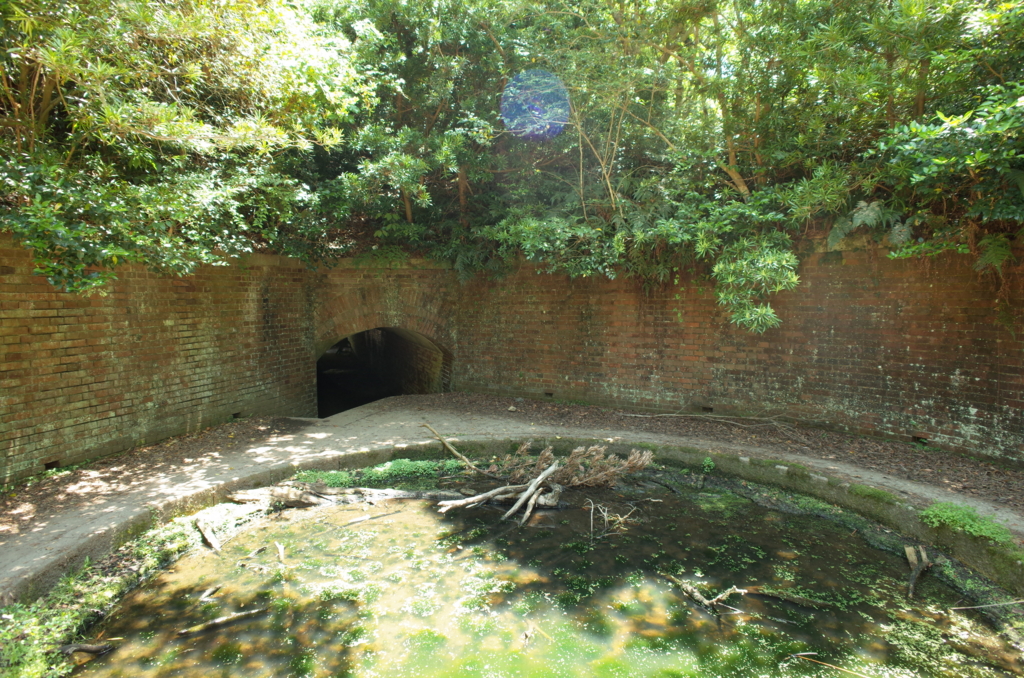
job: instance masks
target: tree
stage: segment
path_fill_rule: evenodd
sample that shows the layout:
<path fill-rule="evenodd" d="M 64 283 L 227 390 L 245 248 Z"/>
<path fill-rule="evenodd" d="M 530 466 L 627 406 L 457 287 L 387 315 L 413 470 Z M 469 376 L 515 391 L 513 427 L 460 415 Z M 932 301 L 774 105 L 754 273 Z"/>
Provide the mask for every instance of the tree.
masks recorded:
<path fill-rule="evenodd" d="M 360 81 L 347 62 L 345 42 L 316 32 L 314 25 L 283 3 L 250 0 L 175 2 L 92 0 L 26 0 L 5 5 L 0 16 L 4 50 L 0 57 L 0 157 L 0 225 L 33 250 L 37 269 L 58 287 L 73 291 L 91 290 L 114 277 L 118 264 L 138 261 L 163 272 L 188 273 L 199 263 L 217 263 L 232 255 L 264 247 L 307 258 L 317 256 L 324 225 L 306 217 L 317 197 L 282 170 L 277 156 L 318 143 L 337 142 L 336 127 L 347 120 L 359 97 Z"/>

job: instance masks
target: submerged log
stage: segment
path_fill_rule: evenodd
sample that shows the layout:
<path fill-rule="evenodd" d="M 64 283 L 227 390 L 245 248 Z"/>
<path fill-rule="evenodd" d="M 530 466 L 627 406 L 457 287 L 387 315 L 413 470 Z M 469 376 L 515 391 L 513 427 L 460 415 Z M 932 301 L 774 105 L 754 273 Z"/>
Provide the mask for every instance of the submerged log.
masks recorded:
<path fill-rule="evenodd" d="M 280 502 L 290 508 L 306 508 L 318 506 L 326 506 L 336 504 L 330 499 L 322 496 L 316 493 L 300 490 L 295 488 L 278 486 L 271 489 L 270 497 L 273 501 Z"/>
<path fill-rule="evenodd" d="M 775 598 L 806 607 L 819 608 L 833 607 L 830 603 L 793 594 L 783 590 L 766 590 L 760 586 L 747 587 L 747 592 L 752 594 Z"/>
<path fill-rule="evenodd" d="M 114 645 L 107 643 L 102 644 L 69 644 L 63 645 L 57 648 L 58 651 L 68 657 L 75 652 L 81 652 L 98 656 L 108 653 L 114 649 Z"/>
<path fill-rule="evenodd" d="M 201 534 L 204 541 L 210 546 L 213 551 L 217 552 L 221 552 L 221 544 L 219 540 L 216 536 L 212 528 L 199 518 L 194 523 Z"/>
<path fill-rule="evenodd" d="M 334 505 L 335 501 L 321 495 L 320 493 L 289 486 L 276 486 L 269 488 L 263 488 L 233 492 L 226 495 L 229 500 L 238 503 L 279 502 L 290 508 L 307 508 L 317 506 Z"/>
<path fill-rule="evenodd" d="M 256 616 L 267 612 L 269 608 L 264 607 L 258 609 L 236 613 L 220 617 L 213 620 L 178 631 L 177 636 L 182 637 L 201 633 L 216 628 L 244 619 Z"/>

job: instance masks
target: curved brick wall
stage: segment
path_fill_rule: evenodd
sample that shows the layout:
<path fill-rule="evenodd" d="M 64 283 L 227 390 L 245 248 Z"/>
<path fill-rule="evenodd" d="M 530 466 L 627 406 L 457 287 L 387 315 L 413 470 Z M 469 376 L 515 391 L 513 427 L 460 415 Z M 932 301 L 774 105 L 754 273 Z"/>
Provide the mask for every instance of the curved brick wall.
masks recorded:
<path fill-rule="evenodd" d="M 457 389 L 664 410 L 712 408 L 717 412 L 775 412 L 848 430 L 906 439 L 919 435 L 944 446 L 1024 461 L 1024 326 L 1018 317 L 1008 328 L 995 322 L 995 282 L 973 272 L 966 257 L 949 256 L 926 262 L 889 260 L 872 250 L 804 254 L 801 287 L 776 299 L 783 327 L 756 337 L 727 325 L 709 290 L 691 284 L 643 293 L 632 280 L 571 280 L 525 267 L 505 280 L 460 284 L 445 268 L 420 262 L 396 269 L 367 268 L 352 262 L 316 273 L 281 257 L 254 256 L 232 267 L 207 267 L 188 279 L 168 279 L 137 269 L 125 270 L 106 296 L 81 297 L 59 293 L 32 272 L 28 253 L 0 235 L 0 482 L 40 471 L 46 463 L 68 464 L 223 421 L 237 413 L 315 416 L 315 359 L 329 346 L 348 334 L 378 327 L 410 329 L 427 337 L 444 354 L 443 383 Z M 1011 306 L 1020 316 L 1022 295 L 1019 275 L 1009 284 Z"/>

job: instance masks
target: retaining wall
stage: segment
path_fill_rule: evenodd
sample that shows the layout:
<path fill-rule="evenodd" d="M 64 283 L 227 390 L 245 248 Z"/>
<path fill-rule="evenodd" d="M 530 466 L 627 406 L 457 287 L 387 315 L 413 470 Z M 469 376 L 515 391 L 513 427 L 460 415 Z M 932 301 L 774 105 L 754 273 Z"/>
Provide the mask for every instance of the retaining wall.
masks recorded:
<path fill-rule="evenodd" d="M 929 443 L 1024 462 L 1024 331 L 1020 277 L 1013 270 L 1003 291 L 1010 313 L 996 309 L 997 281 L 972 271 L 969 256 L 948 255 L 927 261 L 891 261 L 874 249 L 802 254 L 801 287 L 772 300 L 783 322 L 780 328 L 755 336 L 731 326 L 716 304 L 709 283 L 691 280 L 645 292 L 634 280 L 570 279 L 524 267 L 501 281 L 480 279 L 461 285 L 445 267 L 417 260 L 395 269 L 352 261 L 316 273 L 282 257 L 252 256 L 230 267 L 206 267 L 186 279 L 164 278 L 137 268 L 124 268 L 104 296 L 83 297 L 58 292 L 32 271 L 29 253 L 0 234 L 0 482 L 194 430 L 240 415 L 316 416 L 315 358 L 348 334 L 378 327 L 400 328 L 427 337 L 440 355 L 442 388 L 668 411 L 780 414 L 849 431 Z"/>

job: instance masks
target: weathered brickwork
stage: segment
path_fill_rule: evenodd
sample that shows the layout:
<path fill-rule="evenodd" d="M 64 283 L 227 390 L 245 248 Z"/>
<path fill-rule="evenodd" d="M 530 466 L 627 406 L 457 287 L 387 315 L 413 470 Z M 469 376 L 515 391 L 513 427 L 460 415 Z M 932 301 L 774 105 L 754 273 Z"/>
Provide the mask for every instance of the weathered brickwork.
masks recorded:
<path fill-rule="evenodd" d="M 273 413 L 315 417 L 315 371 L 308 358 L 313 350 L 312 333 L 302 330 L 311 311 L 303 266 L 275 258 L 255 259 L 248 268 L 210 267 L 187 279 L 166 279 L 141 270 L 127 269 L 105 296 L 84 297 L 56 292 L 43 278 L 34 275 L 27 251 L 12 247 L 7 239 L 0 241 L 0 481 L 41 471 L 47 463 L 69 464 L 225 421 L 235 414 Z"/>
<path fill-rule="evenodd" d="M 40 471 L 48 463 L 68 464 L 223 421 L 236 413 L 316 416 L 315 359 L 343 336 L 378 327 L 395 328 L 427 337 L 436 349 L 410 353 L 410 364 L 441 361 L 441 387 L 651 409 L 780 414 L 848 430 L 909 440 L 915 436 L 946 446 L 1024 461 L 1024 328 L 1018 318 L 1007 327 L 996 322 L 995 282 L 973 272 L 966 257 L 949 256 L 928 262 L 892 261 L 871 250 L 806 254 L 801 269 L 802 287 L 774 299 L 784 325 L 757 337 L 728 325 L 708 287 L 690 283 L 645 292 L 633 281 L 539 275 L 528 265 L 504 280 L 461 284 L 441 266 L 419 263 L 390 270 L 350 263 L 316 273 L 284 258 L 257 256 L 231 267 L 206 267 L 185 280 L 163 278 L 139 269 L 126 269 L 106 296 L 81 297 L 58 292 L 32 273 L 29 254 L 0 235 L 0 482 Z M 1010 278 L 1010 306 L 1019 316 L 1022 306 L 1019 278 Z"/>
<path fill-rule="evenodd" d="M 784 323 L 760 336 L 733 327 L 715 304 L 712 290 L 691 283 L 644 292 L 630 280 L 568 280 L 524 270 L 506 281 L 474 284 L 459 306 L 456 382 L 461 389 L 647 408 L 652 410 L 784 415 L 845 430 L 911 441 L 916 437 L 940 446 L 1024 461 L 1024 330 L 1019 276 L 1007 280 L 1010 307 L 1018 317 L 996 322 L 996 281 L 974 272 L 967 257 L 948 255 L 931 261 L 893 260 L 872 250 L 805 254 L 801 265 L 802 286 L 772 300 Z"/>

